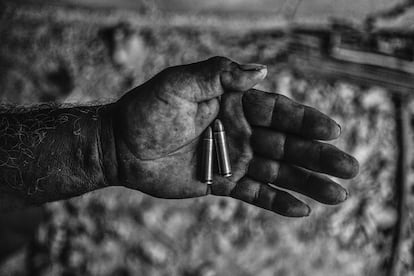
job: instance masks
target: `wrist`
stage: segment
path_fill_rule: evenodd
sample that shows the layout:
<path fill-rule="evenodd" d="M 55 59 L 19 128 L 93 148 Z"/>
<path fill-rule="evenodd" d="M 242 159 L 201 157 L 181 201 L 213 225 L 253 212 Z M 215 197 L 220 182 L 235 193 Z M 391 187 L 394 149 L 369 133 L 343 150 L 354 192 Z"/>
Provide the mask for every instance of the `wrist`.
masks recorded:
<path fill-rule="evenodd" d="M 121 185 L 119 180 L 118 163 L 118 158 L 116 150 L 116 144 L 114 132 L 114 121 L 116 109 L 116 103 L 112 103 L 106 105 L 101 108 L 99 112 L 100 122 L 98 136 L 98 146 L 100 154 L 100 161 L 104 178 L 107 186 L 117 186 Z"/>

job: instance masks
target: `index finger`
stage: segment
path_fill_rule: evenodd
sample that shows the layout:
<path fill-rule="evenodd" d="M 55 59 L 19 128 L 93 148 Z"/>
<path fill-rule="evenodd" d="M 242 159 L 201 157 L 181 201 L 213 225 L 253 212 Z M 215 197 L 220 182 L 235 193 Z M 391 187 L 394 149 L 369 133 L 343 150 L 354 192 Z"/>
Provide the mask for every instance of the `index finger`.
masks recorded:
<path fill-rule="evenodd" d="M 250 89 L 243 94 L 243 107 L 246 118 L 251 125 L 265 127 L 269 127 L 279 131 L 294 134 L 311 139 L 324 140 L 331 140 L 337 138 L 340 134 L 341 128 L 333 119 L 314 108 L 297 103 L 290 99 L 282 95 L 278 94 L 270 93 L 254 89 Z"/>

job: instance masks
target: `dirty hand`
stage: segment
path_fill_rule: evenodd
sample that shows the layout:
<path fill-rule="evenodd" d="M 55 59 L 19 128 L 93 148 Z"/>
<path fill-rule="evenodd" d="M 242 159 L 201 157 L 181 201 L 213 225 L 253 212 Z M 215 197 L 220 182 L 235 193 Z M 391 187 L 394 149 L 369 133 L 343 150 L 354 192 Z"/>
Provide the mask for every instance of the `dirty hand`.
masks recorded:
<path fill-rule="evenodd" d="M 329 117 L 312 108 L 296 103 L 282 95 L 251 89 L 266 76 L 266 67 L 261 65 L 241 65 L 222 57 L 216 57 L 197 63 L 167 68 L 142 85 L 130 91 L 117 102 L 113 111 L 112 121 L 117 160 L 118 181 L 123 185 L 160 198 L 185 198 L 203 196 L 209 194 L 232 197 L 285 216 L 308 216 L 311 209 L 304 203 L 278 187 L 297 192 L 326 204 L 338 204 L 347 198 L 346 190 L 321 173 L 343 178 L 352 178 L 358 173 L 358 162 L 351 156 L 331 145 L 318 141 L 336 139 L 340 134 L 340 127 Z M 227 136 L 233 175 L 227 179 L 216 174 L 210 187 L 197 178 L 200 164 L 200 138 L 203 132 L 217 116 L 222 120 Z"/>

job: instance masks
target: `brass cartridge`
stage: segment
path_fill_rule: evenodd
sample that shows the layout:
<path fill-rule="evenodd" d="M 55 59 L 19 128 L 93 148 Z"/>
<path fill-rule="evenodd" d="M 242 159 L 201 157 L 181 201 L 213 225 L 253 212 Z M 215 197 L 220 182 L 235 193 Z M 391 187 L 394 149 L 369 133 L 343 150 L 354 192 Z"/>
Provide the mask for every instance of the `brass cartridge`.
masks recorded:
<path fill-rule="evenodd" d="M 209 184 L 213 184 L 213 139 L 212 128 L 208 127 L 205 132 L 203 136 L 202 147 L 202 163 L 201 174 L 202 182 Z"/>
<path fill-rule="evenodd" d="M 217 157 L 219 174 L 225 177 L 228 177 L 232 175 L 230 160 L 226 136 L 222 122 L 218 119 L 216 119 L 214 123 L 214 138 L 215 146 Z"/>

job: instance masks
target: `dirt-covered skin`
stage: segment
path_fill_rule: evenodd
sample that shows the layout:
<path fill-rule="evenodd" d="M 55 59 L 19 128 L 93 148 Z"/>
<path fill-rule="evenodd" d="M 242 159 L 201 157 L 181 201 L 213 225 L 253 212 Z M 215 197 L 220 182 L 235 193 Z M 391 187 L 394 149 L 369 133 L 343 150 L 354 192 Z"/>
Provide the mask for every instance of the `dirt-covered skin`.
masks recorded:
<path fill-rule="evenodd" d="M 289 194 L 268 185 L 268 183 L 301 193 L 326 204 L 338 204 L 347 198 L 347 191 L 328 178 L 311 172 L 319 172 L 343 178 L 353 178 L 358 171 L 358 162 L 351 156 L 332 146 L 313 140 L 327 140 L 339 137 L 340 127 L 336 122 L 315 109 L 298 104 L 283 96 L 251 89 L 266 76 L 267 70 L 263 65 L 241 65 L 223 57 L 215 57 L 202 62 L 168 68 L 145 83 L 129 92 L 114 104 L 89 107 L 47 108 L 33 107 L 31 111 L 16 112 L 11 108 L 1 113 L 0 150 L 4 156 L 0 165 L 0 210 L 11 210 L 16 197 L 24 205 L 37 204 L 64 199 L 109 186 L 121 185 L 139 190 L 150 195 L 163 198 L 191 198 L 209 194 L 230 196 L 286 216 L 305 216 L 310 214 L 310 207 Z M 223 121 L 229 140 L 230 157 L 233 165 L 233 175 L 229 178 L 216 176 L 211 187 L 199 181 L 199 136 L 218 115 Z"/>
<path fill-rule="evenodd" d="M 103 140 L 113 139 L 117 160 L 108 160 L 106 167 L 117 168 L 112 170 L 121 184 L 157 197 L 168 198 L 183 198 L 203 196 L 211 193 L 217 195 L 230 196 L 286 216 L 308 216 L 311 210 L 307 205 L 287 193 L 270 186 L 266 183 L 272 183 L 283 188 L 296 191 L 327 204 L 338 204 L 347 198 L 346 190 L 326 177 L 310 172 L 309 170 L 320 172 L 343 178 L 352 178 L 358 171 L 358 162 L 352 157 L 332 146 L 312 140 L 329 140 L 339 136 L 340 128 L 333 120 L 316 110 L 293 102 L 289 99 L 280 95 L 250 89 L 266 76 L 266 67 L 262 65 L 240 65 L 224 57 L 215 57 L 202 62 L 168 68 L 147 82 L 129 92 L 117 102 L 105 125 L 112 126 L 114 135 L 104 135 Z M 215 175 L 214 184 L 210 187 L 198 180 L 199 137 L 205 129 L 219 114 L 219 109 L 229 140 L 233 174 L 229 179 Z"/>
<path fill-rule="evenodd" d="M 298 275 L 381 275 L 382 268 L 381 262 L 388 254 L 395 212 L 390 201 L 393 191 L 395 164 L 394 120 L 392 105 L 385 91 L 352 85 L 343 81 L 330 82 L 308 75 L 295 78 L 275 56 L 286 51 L 286 37 L 274 36 L 272 32 L 245 32 L 253 24 L 239 25 L 240 29 L 228 31 L 220 20 L 216 28 L 206 27 L 208 22 L 196 16 L 188 28 L 160 25 L 158 19 L 144 17 L 135 12 L 127 15 L 121 11 L 113 10 L 104 13 L 36 5 L 16 8 L 14 15 L 3 16 L 0 30 L 3 43 L 1 57 L 13 61 L 13 67 L 3 63 L 2 102 L 25 104 L 41 102 L 42 91 L 35 86 L 36 80 L 48 84 L 43 72 L 53 71 L 56 60 L 60 58 L 72 74 L 77 88 L 63 101 L 73 103 L 119 98 L 128 89 L 143 82 L 169 66 L 190 63 L 217 55 L 227 56 L 246 63 L 257 62 L 267 65 L 268 75 L 256 88 L 268 91 L 274 91 L 316 108 L 333 117 L 342 127 L 342 136 L 331 143 L 355 156 L 361 164 L 359 176 L 350 181 L 338 180 L 349 192 L 349 197 L 342 205 L 326 206 L 300 196 L 312 209 L 312 216 L 299 220 L 282 217 L 232 198 L 212 196 L 183 200 L 167 200 L 155 198 L 137 191 L 116 187 L 101 190 L 68 200 L 44 205 L 51 215 L 38 231 L 35 241 L 0 267 L 0 275 L 32 274 L 41 275 L 59 275 L 63 273 L 82 275 L 226 275 Z M 136 33 L 143 31 L 145 44 L 151 50 L 138 53 L 147 60 L 144 65 L 135 69 L 133 79 L 127 82 L 128 75 L 112 66 L 108 51 L 96 35 L 102 29 L 124 21 L 132 22 Z M 401 260 L 407 272 L 412 271 L 412 225 L 404 241 L 404 254 Z M 412 217 L 413 201 L 410 195 L 409 213 Z M 256 143 L 256 135 L 251 138 L 252 145 Z M 116 18 L 108 22 L 108 15 Z"/>

